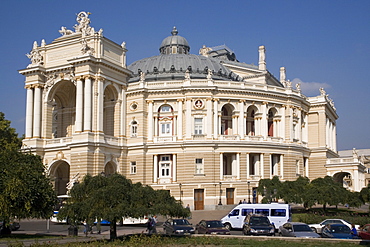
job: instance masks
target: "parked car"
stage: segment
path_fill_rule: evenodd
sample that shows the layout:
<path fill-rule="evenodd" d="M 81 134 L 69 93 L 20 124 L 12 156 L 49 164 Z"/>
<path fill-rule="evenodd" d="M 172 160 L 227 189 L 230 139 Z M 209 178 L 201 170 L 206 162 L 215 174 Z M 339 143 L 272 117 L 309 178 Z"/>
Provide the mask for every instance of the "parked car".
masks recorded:
<path fill-rule="evenodd" d="M 370 224 L 366 224 L 359 230 L 358 231 L 358 236 L 363 239 L 368 240 L 370 240 Z"/>
<path fill-rule="evenodd" d="M 322 230 L 322 228 L 326 226 L 328 224 L 343 224 L 347 226 L 351 229 L 352 228 L 351 225 L 353 225 L 349 222 L 342 219 L 327 219 L 318 224 L 309 224 L 309 227 L 314 231 L 319 234 L 321 234 Z M 361 227 L 359 225 L 355 225 L 355 228 L 358 229 Z"/>
<path fill-rule="evenodd" d="M 15 231 L 19 229 L 20 227 L 20 226 L 19 222 L 10 222 L 10 223 L 9 227 L 11 231 Z M 0 229 L 3 228 L 3 221 L 0 221 Z"/>
<path fill-rule="evenodd" d="M 195 233 L 195 229 L 192 226 L 187 219 L 169 219 L 164 222 L 163 227 L 165 234 L 172 235 L 188 235 L 193 234 Z"/>
<path fill-rule="evenodd" d="M 196 226 L 195 232 L 201 234 L 224 234 L 229 235 L 230 233 L 230 231 L 225 227 L 224 226 L 220 220 L 201 220 Z"/>
<path fill-rule="evenodd" d="M 290 237 L 294 237 L 313 238 L 319 238 L 320 236 L 311 229 L 307 224 L 299 222 L 289 222 L 279 227 L 279 235 L 281 236 Z"/>
<path fill-rule="evenodd" d="M 245 217 L 243 228 L 243 234 L 246 235 L 269 235 L 271 236 L 275 234 L 275 228 L 271 223 L 267 216 L 259 215 L 253 215 L 253 214 Z"/>
<path fill-rule="evenodd" d="M 358 238 L 358 237 L 351 234 L 351 230 L 348 226 L 344 224 L 333 223 L 326 225 L 322 230 L 322 234 L 320 235 L 324 238 L 330 238 L 349 239 Z"/>

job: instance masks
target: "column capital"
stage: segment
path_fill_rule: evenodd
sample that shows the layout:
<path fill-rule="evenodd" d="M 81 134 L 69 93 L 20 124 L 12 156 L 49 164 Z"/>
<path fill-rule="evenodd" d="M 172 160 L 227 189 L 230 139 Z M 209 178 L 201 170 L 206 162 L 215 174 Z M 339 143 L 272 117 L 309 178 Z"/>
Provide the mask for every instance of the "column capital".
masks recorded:
<path fill-rule="evenodd" d="M 105 78 L 101 76 L 96 76 L 93 78 L 97 81 L 101 81 L 104 82 L 105 80 Z"/>
<path fill-rule="evenodd" d="M 211 99 L 215 102 L 217 102 L 221 100 L 218 98 L 215 98 Z"/>
<path fill-rule="evenodd" d="M 179 98 L 178 100 L 177 98 L 177 102 L 184 102 L 184 99 L 183 98 Z"/>
<path fill-rule="evenodd" d="M 154 102 L 154 100 L 147 100 L 145 101 L 149 104 L 153 104 Z"/>
<path fill-rule="evenodd" d="M 94 78 L 92 75 L 85 75 L 81 77 L 84 77 L 82 78 L 86 80 L 89 79 L 90 80 Z"/>
<path fill-rule="evenodd" d="M 240 98 L 239 103 L 245 103 L 247 101 L 243 99 L 241 99 Z"/>

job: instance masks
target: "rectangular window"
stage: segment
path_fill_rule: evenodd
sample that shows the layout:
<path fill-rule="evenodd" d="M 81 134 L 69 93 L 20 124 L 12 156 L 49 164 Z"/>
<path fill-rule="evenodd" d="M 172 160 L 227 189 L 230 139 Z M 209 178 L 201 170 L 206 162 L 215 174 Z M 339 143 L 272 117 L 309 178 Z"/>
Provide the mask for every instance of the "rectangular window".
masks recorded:
<path fill-rule="evenodd" d="M 161 123 L 161 135 L 171 135 L 171 123 Z"/>
<path fill-rule="evenodd" d="M 269 216 L 269 209 L 255 209 L 255 214 L 261 214 L 259 215 Z"/>
<path fill-rule="evenodd" d="M 249 214 L 253 214 L 253 209 L 242 209 L 242 216 L 247 216 Z"/>
<path fill-rule="evenodd" d="M 171 166 L 171 156 L 169 155 L 162 155 L 161 157 L 160 155 L 159 172 L 159 177 L 163 178 L 167 178 L 171 176 L 170 174 Z"/>
<path fill-rule="evenodd" d="M 202 132 L 203 127 L 202 118 L 195 118 L 194 121 L 194 133 L 195 135 L 199 135 L 203 134 L 203 130 Z"/>
<path fill-rule="evenodd" d="M 161 177 L 169 177 L 170 175 L 170 164 L 168 163 L 162 163 L 161 166 Z"/>
<path fill-rule="evenodd" d="M 131 128 L 131 135 L 132 137 L 136 137 L 137 135 L 137 125 L 132 125 Z"/>
<path fill-rule="evenodd" d="M 198 174 L 204 174 L 204 170 L 203 159 L 195 159 L 195 173 Z"/>
<path fill-rule="evenodd" d="M 280 217 L 285 217 L 286 215 L 286 210 L 284 209 L 271 209 L 271 216 Z"/>
<path fill-rule="evenodd" d="M 132 161 L 131 163 L 130 161 L 130 174 L 136 174 L 137 170 L 136 161 Z"/>

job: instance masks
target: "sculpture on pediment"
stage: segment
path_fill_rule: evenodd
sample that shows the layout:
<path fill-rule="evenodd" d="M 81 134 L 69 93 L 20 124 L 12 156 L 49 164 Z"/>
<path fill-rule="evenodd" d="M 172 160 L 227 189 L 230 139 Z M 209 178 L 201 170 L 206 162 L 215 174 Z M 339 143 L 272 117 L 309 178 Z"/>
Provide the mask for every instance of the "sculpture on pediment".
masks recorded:
<path fill-rule="evenodd" d="M 286 87 L 291 88 L 292 86 L 292 82 L 289 80 L 285 81 L 285 83 Z"/>
<path fill-rule="evenodd" d="M 213 50 L 209 47 L 206 47 L 204 44 L 200 50 L 199 49 L 199 54 L 204 56 L 208 56 L 208 53 Z"/>
<path fill-rule="evenodd" d="M 296 85 L 296 89 L 299 91 L 301 91 L 301 83 L 297 83 Z"/>
<path fill-rule="evenodd" d="M 185 73 L 185 80 L 190 80 L 190 72 L 188 68 Z"/>
<path fill-rule="evenodd" d="M 59 29 L 59 33 L 63 34 L 62 35 L 62 36 L 69 35 L 75 33 L 71 30 L 69 30 L 65 27 L 63 26 L 62 26 L 60 31 Z"/>
<path fill-rule="evenodd" d="M 79 24 L 74 25 L 74 26 L 76 33 L 82 33 L 83 36 L 90 35 L 91 35 L 94 33 L 94 29 L 89 25 L 90 23 L 90 19 L 87 17 L 92 13 L 82 11 L 78 14 L 76 19 L 78 23 Z"/>
<path fill-rule="evenodd" d="M 94 48 L 90 47 L 87 43 L 86 39 L 82 39 L 81 42 L 82 46 L 81 47 L 81 51 L 82 55 L 93 55 L 95 51 Z"/>
<path fill-rule="evenodd" d="M 140 74 L 140 80 L 141 82 L 145 81 L 145 73 L 141 71 Z"/>
<path fill-rule="evenodd" d="M 38 48 L 36 40 L 33 45 L 33 49 L 31 51 L 29 55 L 27 52 L 26 56 L 31 60 L 31 64 L 27 66 L 27 68 L 43 65 L 43 56 L 41 54 L 40 50 Z"/>
<path fill-rule="evenodd" d="M 209 80 L 213 79 L 212 78 L 212 76 L 213 74 L 211 69 L 208 69 L 207 78 Z"/>
<path fill-rule="evenodd" d="M 325 96 L 326 94 L 326 90 L 325 92 L 324 88 L 320 87 L 322 88 L 319 89 L 320 91 L 321 96 Z"/>

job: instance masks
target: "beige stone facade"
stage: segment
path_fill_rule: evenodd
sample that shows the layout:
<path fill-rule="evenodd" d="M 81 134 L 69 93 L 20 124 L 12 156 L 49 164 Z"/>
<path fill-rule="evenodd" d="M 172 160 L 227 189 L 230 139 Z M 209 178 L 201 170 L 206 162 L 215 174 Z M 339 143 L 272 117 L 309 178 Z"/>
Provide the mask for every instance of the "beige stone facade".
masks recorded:
<path fill-rule="evenodd" d="M 244 199 L 258 201 L 253 192 L 261 179 L 279 176 L 281 180 L 294 180 L 299 176 L 306 176 L 312 179 L 327 175 L 326 163 L 328 158 L 337 158 L 336 141 L 336 121 L 338 117 L 333 103 L 323 89 L 317 97 L 307 97 L 301 93 L 300 85 L 294 85 L 285 77 L 285 68 L 281 68 L 280 80 L 276 79 L 266 68 L 265 51 L 263 46 L 259 47 L 259 57 L 258 66 L 238 62 L 228 47 L 202 48 L 199 55 L 189 54 L 189 44 L 174 28 L 172 35 L 162 41 L 160 56 L 140 60 L 127 67 L 125 44 L 119 45 L 104 37 L 102 30 L 97 32 L 89 25 L 90 21 L 88 14 L 82 11 L 78 16 L 75 31 L 62 28 L 61 37 L 48 44 L 35 44 L 30 56 L 32 64 L 19 72 L 25 76 L 27 95 L 25 146 L 42 157 L 48 172 L 52 176 L 57 194 L 64 194 L 87 173 L 94 175 L 118 172 L 135 182 L 141 182 L 157 189 L 169 190 L 173 196 L 196 209 L 211 208 L 218 204 L 234 204 Z"/>

